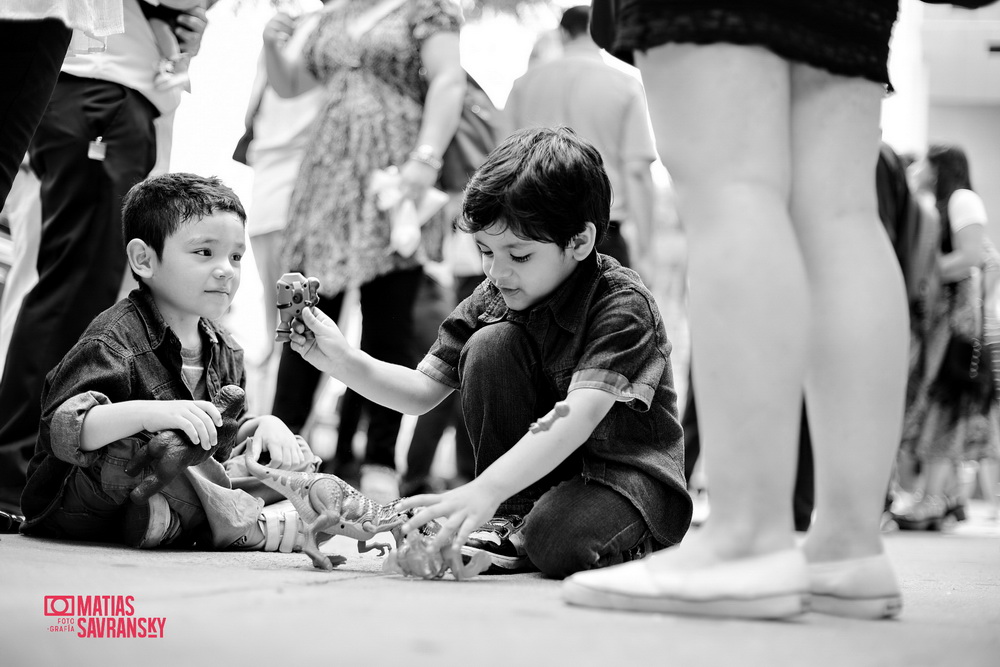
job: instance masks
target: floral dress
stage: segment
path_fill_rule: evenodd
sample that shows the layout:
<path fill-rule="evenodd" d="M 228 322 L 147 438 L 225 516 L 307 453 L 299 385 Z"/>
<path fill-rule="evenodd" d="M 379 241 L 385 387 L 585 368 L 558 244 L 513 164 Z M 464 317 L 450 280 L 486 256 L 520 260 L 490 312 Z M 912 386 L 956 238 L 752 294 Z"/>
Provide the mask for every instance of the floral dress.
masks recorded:
<path fill-rule="evenodd" d="M 459 31 L 462 19 L 461 10 L 453 0 L 408 0 L 355 40 L 349 36 L 353 22 L 376 4 L 370 0 L 350 0 L 325 9 L 303 48 L 309 70 L 324 86 L 329 97 L 320 112 L 292 194 L 282 259 L 283 265 L 320 279 L 323 295 L 334 295 L 395 271 L 417 267 L 424 258 L 438 259 L 445 229 L 443 216 L 435 216 L 422 227 L 422 249 L 415 255 L 405 259 L 389 247 L 390 225 L 388 214 L 377 209 L 374 199 L 367 191 L 372 171 L 404 163 L 416 144 L 427 85 L 421 68 L 420 49 L 425 39 L 440 31 Z"/>

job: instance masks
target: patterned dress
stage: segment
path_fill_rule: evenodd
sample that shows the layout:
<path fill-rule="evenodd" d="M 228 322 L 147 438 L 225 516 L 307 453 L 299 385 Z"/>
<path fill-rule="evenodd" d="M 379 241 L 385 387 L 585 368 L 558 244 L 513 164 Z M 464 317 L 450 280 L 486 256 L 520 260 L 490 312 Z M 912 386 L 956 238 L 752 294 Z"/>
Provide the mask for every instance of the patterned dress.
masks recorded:
<path fill-rule="evenodd" d="M 325 10 L 303 48 L 310 72 L 323 84 L 329 97 L 321 110 L 292 195 L 282 259 L 284 266 L 321 279 L 323 295 L 334 295 L 388 273 L 416 267 L 424 258 L 438 258 L 445 228 L 443 215 L 427 222 L 422 229 L 422 248 L 416 255 L 404 259 L 389 247 L 390 225 L 388 215 L 378 210 L 367 186 L 372 171 L 404 163 L 416 144 L 427 85 L 421 72 L 420 49 L 425 39 L 440 31 L 459 31 L 462 19 L 460 7 L 451 0 L 410 0 L 383 18 L 355 42 L 349 35 L 354 20 L 376 5 L 372 0 L 350 0 Z"/>

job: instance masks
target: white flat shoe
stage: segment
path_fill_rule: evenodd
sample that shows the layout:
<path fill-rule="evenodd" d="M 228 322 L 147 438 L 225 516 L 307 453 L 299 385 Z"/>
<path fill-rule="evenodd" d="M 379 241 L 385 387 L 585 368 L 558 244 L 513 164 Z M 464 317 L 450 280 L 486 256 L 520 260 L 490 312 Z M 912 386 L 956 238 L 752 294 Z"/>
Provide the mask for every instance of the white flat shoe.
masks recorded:
<path fill-rule="evenodd" d="M 853 559 L 808 564 L 808 569 L 811 598 L 810 605 L 813 611 L 833 615 L 866 619 L 892 618 L 900 614 L 902 607 L 902 599 L 899 585 L 889 560 L 884 553 L 875 556 Z"/>
<path fill-rule="evenodd" d="M 793 617 L 807 611 L 809 587 L 805 557 L 796 548 L 755 557 L 724 562 L 696 570 L 658 571 L 650 568 L 648 559 L 606 568 L 578 573 L 563 581 L 562 598 L 569 604 L 607 609 L 707 616 L 776 619 Z"/>

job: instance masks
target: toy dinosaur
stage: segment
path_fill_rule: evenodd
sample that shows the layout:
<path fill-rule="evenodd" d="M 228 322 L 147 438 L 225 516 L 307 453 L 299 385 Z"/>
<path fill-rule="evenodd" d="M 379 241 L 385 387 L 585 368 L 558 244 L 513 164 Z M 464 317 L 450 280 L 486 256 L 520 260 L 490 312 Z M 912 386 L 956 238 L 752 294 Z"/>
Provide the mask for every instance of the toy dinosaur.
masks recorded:
<path fill-rule="evenodd" d="M 320 281 L 314 277 L 307 278 L 298 272 L 284 273 L 276 284 L 276 303 L 279 313 L 280 322 L 276 330 L 275 342 L 289 342 L 293 323 L 297 320 L 301 321 L 301 314 L 304 308 L 316 305 L 319 301 L 318 291 L 320 287 Z M 302 334 L 307 338 L 312 338 L 315 334 L 307 328 Z"/>
<path fill-rule="evenodd" d="M 395 552 L 390 553 L 383 567 L 383 571 L 428 579 L 442 578 L 449 568 L 456 580 L 469 579 L 486 570 L 491 564 L 490 556 L 484 552 L 478 552 L 472 556 L 467 564 L 463 564 L 463 558 L 459 549 L 450 544 L 442 548 L 435 548 L 432 543 L 434 539 L 432 535 L 416 533 L 412 533 L 406 536 Z"/>
<path fill-rule="evenodd" d="M 218 391 L 212 402 L 222 413 L 223 425 L 217 428 L 217 444 L 208 451 L 195 444 L 182 432 L 175 430 L 165 430 L 158 433 L 139 449 L 126 466 L 125 471 L 129 476 L 135 476 L 151 465 L 152 470 L 130 494 L 132 501 L 144 506 L 151 496 L 158 492 L 174 479 L 183 469 L 203 462 L 212 456 L 221 462 L 228 459 L 236 442 L 238 427 L 238 418 L 243 411 L 245 400 L 245 392 L 237 385 L 225 385 Z"/>
<path fill-rule="evenodd" d="M 297 512 L 304 528 L 304 543 L 301 550 L 309 555 L 316 568 L 330 570 L 335 566 L 328 557 L 321 552 L 318 545 L 335 535 L 342 535 L 358 540 L 358 552 L 363 553 L 376 548 L 381 556 L 391 549 L 390 545 L 382 543 L 367 544 L 377 533 L 390 532 L 399 546 L 402 538 L 401 527 L 413 514 L 398 510 L 399 499 L 385 505 L 376 503 L 336 476 L 322 473 L 285 471 L 266 467 L 256 461 L 249 449 L 245 456 L 246 467 L 250 474 L 291 501 Z"/>
<path fill-rule="evenodd" d="M 561 401 L 556 403 L 553 409 L 543 417 L 532 423 L 529 427 L 530 433 L 537 433 L 549 430 L 557 419 L 567 416 L 570 412 L 570 406 L 564 402 Z"/>

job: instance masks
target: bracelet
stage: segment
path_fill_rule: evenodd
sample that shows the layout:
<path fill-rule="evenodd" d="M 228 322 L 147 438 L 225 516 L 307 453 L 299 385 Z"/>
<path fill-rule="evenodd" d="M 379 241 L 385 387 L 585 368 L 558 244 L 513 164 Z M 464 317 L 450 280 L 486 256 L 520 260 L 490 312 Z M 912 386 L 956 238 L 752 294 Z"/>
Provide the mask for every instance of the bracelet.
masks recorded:
<path fill-rule="evenodd" d="M 443 165 L 441 158 L 437 157 L 433 148 L 429 145 L 424 144 L 419 146 L 408 155 L 409 159 L 420 162 L 429 166 L 439 172 Z"/>

